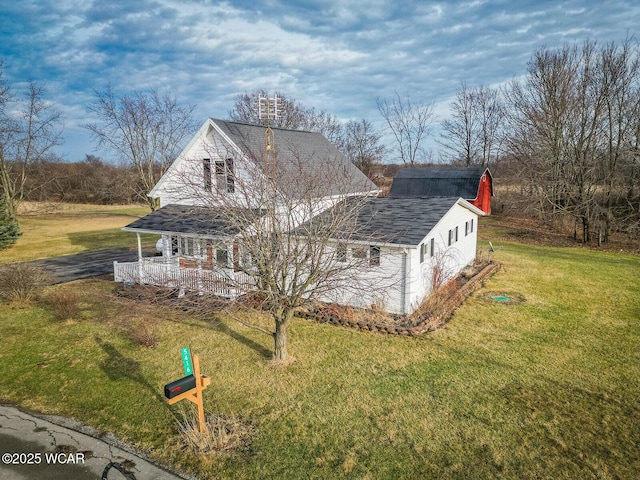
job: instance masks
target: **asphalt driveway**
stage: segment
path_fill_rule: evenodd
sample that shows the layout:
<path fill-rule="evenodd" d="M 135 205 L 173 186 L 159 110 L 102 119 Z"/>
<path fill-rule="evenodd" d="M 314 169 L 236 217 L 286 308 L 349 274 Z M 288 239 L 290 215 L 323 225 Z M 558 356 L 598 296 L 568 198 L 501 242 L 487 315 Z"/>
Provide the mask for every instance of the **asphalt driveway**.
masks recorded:
<path fill-rule="evenodd" d="M 132 250 L 121 248 L 115 248 L 95 251 L 38 260 L 28 263 L 35 265 L 40 266 L 52 274 L 54 278 L 54 283 L 64 283 L 76 280 L 101 276 L 108 274 L 113 274 L 113 261 L 124 262 L 137 261 L 137 252 Z"/>

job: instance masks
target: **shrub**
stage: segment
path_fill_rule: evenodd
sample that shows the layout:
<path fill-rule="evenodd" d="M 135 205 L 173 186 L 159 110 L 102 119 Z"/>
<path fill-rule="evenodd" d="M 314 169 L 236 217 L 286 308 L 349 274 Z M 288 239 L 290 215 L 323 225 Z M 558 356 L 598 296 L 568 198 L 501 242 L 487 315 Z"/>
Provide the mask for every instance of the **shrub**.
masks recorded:
<path fill-rule="evenodd" d="M 7 265 L 0 267 L 0 297 L 11 302 L 28 302 L 34 299 L 44 286 L 51 283 L 51 275 L 41 267 L 26 263 L 16 263 Z"/>
<path fill-rule="evenodd" d="M 252 430 L 251 425 L 242 421 L 233 415 L 229 416 L 220 415 L 216 414 L 208 416 L 205 423 L 205 432 L 201 433 L 198 429 L 195 410 L 192 407 L 190 414 L 183 412 L 183 421 L 179 421 L 179 429 L 180 435 L 179 444 L 197 454 L 213 454 L 231 450 L 239 449 L 247 446 Z"/>
<path fill-rule="evenodd" d="M 157 321 L 147 318 L 143 318 L 136 322 L 131 324 L 128 329 L 128 335 L 130 339 L 139 345 L 149 348 L 152 348 L 158 345 L 157 326 Z"/>
<path fill-rule="evenodd" d="M 79 295 L 73 290 L 66 289 L 64 290 L 54 290 L 49 292 L 44 296 L 43 301 L 53 312 L 56 317 L 60 320 L 67 320 L 78 316 L 80 310 L 78 305 L 79 299 Z"/>

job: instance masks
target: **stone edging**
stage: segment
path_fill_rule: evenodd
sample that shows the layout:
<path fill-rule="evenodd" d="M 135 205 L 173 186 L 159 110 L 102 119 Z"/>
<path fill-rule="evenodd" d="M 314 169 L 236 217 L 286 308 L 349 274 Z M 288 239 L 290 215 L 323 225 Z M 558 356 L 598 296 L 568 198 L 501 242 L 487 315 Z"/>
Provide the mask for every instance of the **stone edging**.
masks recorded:
<path fill-rule="evenodd" d="M 418 325 L 387 325 L 379 323 L 345 319 L 329 315 L 324 315 L 317 311 L 301 312 L 297 315 L 320 323 L 324 323 L 378 333 L 406 336 L 414 336 L 433 331 L 448 322 L 457 308 L 474 292 L 483 286 L 484 280 L 500 269 L 500 263 L 491 262 L 454 293 L 436 313 L 424 318 Z"/>

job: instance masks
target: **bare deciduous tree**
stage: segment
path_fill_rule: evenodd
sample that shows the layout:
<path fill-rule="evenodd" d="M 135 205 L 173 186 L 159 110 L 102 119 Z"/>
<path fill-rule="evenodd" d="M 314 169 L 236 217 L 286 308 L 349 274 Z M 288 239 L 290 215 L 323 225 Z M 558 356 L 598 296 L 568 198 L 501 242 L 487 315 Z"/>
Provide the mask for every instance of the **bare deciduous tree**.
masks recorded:
<path fill-rule="evenodd" d="M 640 79 L 640 52 L 637 45 L 628 40 L 620 47 L 610 44 L 600 48 L 595 42 L 585 42 L 581 47 L 568 45 L 558 50 L 542 49 L 534 53 L 529 65 L 529 73 L 524 82 L 514 81 L 505 92 L 509 107 L 510 130 L 508 143 L 510 154 L 520 161 L 521 175 L 529 191 L 538 201 L 538 211 L 543 218 L 554 220 L 569 216 L 575 220 L 574 236 L 578 237 L 577 226 L 581 225 L 583 242 L 608 240 L 611 224 L 617 222 L 620 228 L 629 230 L 640 207 L 637 197 L 627 195 L 637 188 L 633 165 L 637 163 L 634 135 L 638 127 Z"/>
<path fill-rule="evenodd" d="M 377 98 L 377 106 L 389 129 L 395 138 L 398 158 L 405 166 L 413 166 L 426 160 L 427 156 L 424 146 L 424 142 L 430 133 L 432 125 L 435 120 L 435 115 L 432 103 L 418 103 L 412 100 L 408 95 L 403 98 L 395 91 L 395 96 L 390 100 Z"/>
<path fill-rule="evenodd" d="M 319 300 L 342 299 L 393 288 L 388 272 L 381 269 L 370 271 L 370 265 L 379 261 L 380 250 L 371 250 L 359 234 L 367 225 L 361 214 L 368 198 L 353 192 L 366 192 L 370 189 L 361 176 L 352 177 L 348 168 L 336 168 L 336 162 L 327 162 L 325 158 L 302 159 L 294 146 L 279 143 L 276 135 L 277 153 L 263 152 L 262 158 L 246 159 L 233 150 L 225 151 L 221 145 L 209 145 L 211 158 L 224 156 L 243 172 L 220 182 L 205 180 L 203 189 L 201 160 L 191 162 L 191 167 L 175 173 L 177 189 L 182 198 L 194 204 L 207 206 L 211 216 L 219 220 L 218 233 L 226 244 L 233 243 L 233 269 L 244 273 L 253 280 L 252 304 L 259 300 L 262 309 L 270 313 L 274 328 L 242 322 L 272 336 L 274 340 L 274 360 L 281 361 L 288 359 L 287 330 L 296 311 Z M 287 162 L 278 161 L 288 148 Z M 367 275 L 356 275 L 362 269 L 369 271 Z"/>
<path fill-rule="evenodd" d="M 380 143 L 381 135 L 368 120 L 363 119 L 360 121 L 350 121 L 345 126 L 345 130 L 343 146 L 343 151 L 349 160 L 368 176 L 372 174 L 372 167 L 382 162 L 383 156 L 386 148 Z"/>
<path fill-rule="evenodd" d="M 44 99 L 46 91 L 33 81 L 29 81 L 27 89 L 23 98 L 14 100 L 9 88 L 4 82 L 0 82 L 0 186 L 8 216 L 15 220 L 19 203 L 25 198 L 25 188 L 29 174 L 39 162 L 56 157 L 52 149 L 61 143 L 62 119 L 60 112 Z M 9 105 L 15 105 L 15 109 L 9 113 Z M 2 77 L 2 67 L 0 63 L 0 81 Z"/>
<path fill-rule="evenodd" d="M 452 161 L 460 161 L 467 166 L 475 165 L 488 166 L 491 161 L 495 160 L 500 139 L 500 132 L 504 119 L 504 108 L 498 96 L 498 91 L 484 86 L 473 89 L 468 88 L 467 82 L 463 82 L 451 105 L 452 117 L 442 122 L 443 130 L 440 143 L 446 149 L 448 159 Z"/>
<path fill-rule="evenodd" d="M 120 159 L 135 167 L 144 190 L 141 194 L 147 198 L 151 211 L 159 207 L 156 200 L 146 196 L 179 153 L 184 141 L 192 135 L 196 128 L 192 116 L 196 105 L 180 105 L 175 98 L 167 94 L 161 94 L 155 90 L 148 93 L 138 91 L 118 96 L 109 84 L 103 92 L 95 91 L 95 101 L 88 106 L 89 110 L 98 117 L 98 121 L 83 125 L 91 132 L 97 146 L 113 153 Z"/>
<path fill-rule="evenodd" d="M 443 131 L 440 143 L 444 148 L 446 152 L 445 156 L 454 161 L 461 161 L 468 166 L 476 163 L 478 157 L 479 139 L 477 134 L 478 126 L 478 119 L 474 110 L 473 92 L 469 90 L 466 82 L 462 82 L 460 90 L 456 93 L 456 97 L 450 106 L 452 113 L 452 118 L 444 120 L 442 124 Z"/>
<path fill-rule="evenodd" d="M 314 108 L 306 107 L 296 100 L 281 92 L 270 94 L 263 88 L 252 92 L 237 95 L 233 108 L 228 113 L 229 119 L 232 121 L 257 125 L 266 125 L 267 120 L 259 118 L 257 104 L 259 96 L 266 97 L 276 96 L 281 99 L 281 110 L 278 118 L 272 118 L 268 121 L 271 127 L 298 130 L 306 130 L 320 133 L 338 148 L 342 148 L 342 124 L 335 116 L 323 111 L 319 111 Z"/>

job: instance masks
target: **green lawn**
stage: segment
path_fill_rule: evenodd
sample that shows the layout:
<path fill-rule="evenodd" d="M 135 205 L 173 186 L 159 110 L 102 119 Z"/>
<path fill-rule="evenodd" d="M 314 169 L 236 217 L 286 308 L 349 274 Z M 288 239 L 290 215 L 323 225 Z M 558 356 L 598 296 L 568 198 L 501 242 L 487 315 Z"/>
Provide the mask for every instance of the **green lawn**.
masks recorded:
<path fill-rule="evenodd" d="M 290 330 L 290 350 L 296 361 L 285 369 L 269 363 L 273 339 L 223 316 L 196 321 L 183 313 L 114 298 L 109 281 L 82 281 L 60 287 L 82 291 L 81 314 L 75 320 L 61 322 L 40 306 L 0 306 L 2 393 L 0 399 L 44 412 L 73 416 L 151 452 L 152 457 L 205 478 L 245 479 L 348 478 L 368 479 L 463 478 L 632 479 L 640 476 L 640 257 L 574 248 L 549 248 L 499 241 L 504 249 L 493 255 L 504 267 L 459 309 L 450 323 L 436 332 L 413 338 L 379 335 L 296 320 Z M 180 347 L 188 345 L 199 355 L 203 372 L 211 376 L 212 384 L 205 392 L 206 412 L 234 415 L 254 425 L 251 443 L 246 449 L 211 457 L 194 456 L 177 448 L 176 418 L 182 408 L 164 405 L 162 385 L 181 376 Z M 159 345 L 149 350 L 132 341 L 130 333 L 143 326 L 155 326 Z M 520 305 L 505 305 L 481 299 L 485 291 L 521 294 L 526 300 Z M 493 237 L 485 228 L 484 240 Z"/>
<path fill-rule="evenodd" d="M 0 263 L 23 261 L 77 253 L 107 248 L 136 248 L 137 242 L 135 234 L 121 231 L 121 228 L 149 212 L 149 208 L 142 206 L 107 206 L 64 204 L 27 202 L 21 209 L 19 220 L 22 235 L 14 246 L 9 249 L 0 251 Z M 151 235 L 144 235 L 144 247 L 152 247 L 158 237 Z"/>

